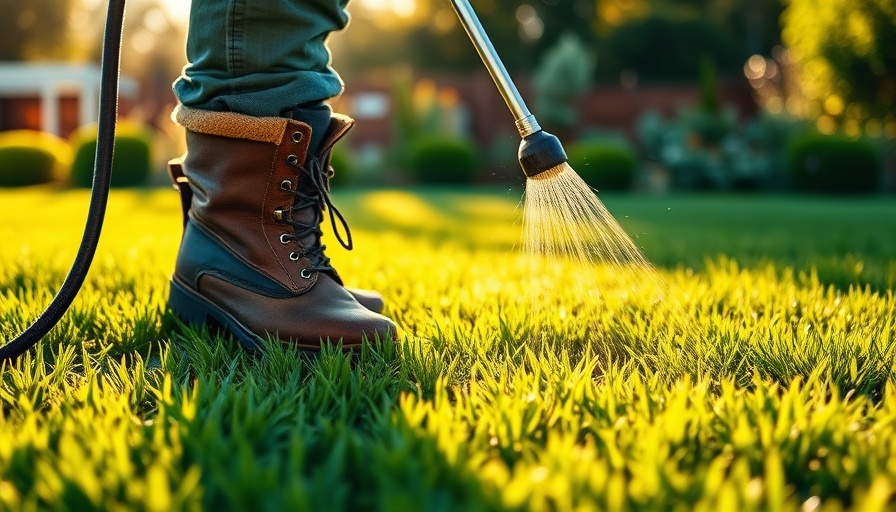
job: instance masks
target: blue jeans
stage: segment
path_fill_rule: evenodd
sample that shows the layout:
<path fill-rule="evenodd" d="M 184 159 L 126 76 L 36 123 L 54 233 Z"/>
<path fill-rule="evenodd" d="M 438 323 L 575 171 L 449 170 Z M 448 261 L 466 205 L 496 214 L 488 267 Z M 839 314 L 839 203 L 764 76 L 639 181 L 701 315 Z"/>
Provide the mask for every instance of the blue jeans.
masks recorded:
<path fill-rule="evenodd" d="M 213 111 L 231 111 L 253 116 L 278 116 L 283 110 L 299 104 L 323 100 L 337 96 L 343 89 L 343 82 L 330 66 L 330 54 L 325 41 L 331 32 L 344 28 L 349 20 L 345 7 L 349 0 L 192 0 L 187 43 L 187 58 L 189 62 L 173 86 L 176 96 L 183 105 Z"/>

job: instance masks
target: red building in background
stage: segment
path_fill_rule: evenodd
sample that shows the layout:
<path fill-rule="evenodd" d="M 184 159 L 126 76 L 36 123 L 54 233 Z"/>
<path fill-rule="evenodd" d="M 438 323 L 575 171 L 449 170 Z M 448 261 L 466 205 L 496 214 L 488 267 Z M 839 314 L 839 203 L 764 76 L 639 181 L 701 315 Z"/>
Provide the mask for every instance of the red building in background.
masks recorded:
<path fill-rule="evenodd" d="M 100 72 L 98 66 L 64 63 L 38 63 L 6 62 L 0 64 L 0 130 L 27 129 L 43 131 L 63 137 L 67 136 L 81 125 L 96 122 L 100 81 Z M 124 113 L 139 100 L 137 83 L 123 76 L 120 83 L 120 110 Z"/>

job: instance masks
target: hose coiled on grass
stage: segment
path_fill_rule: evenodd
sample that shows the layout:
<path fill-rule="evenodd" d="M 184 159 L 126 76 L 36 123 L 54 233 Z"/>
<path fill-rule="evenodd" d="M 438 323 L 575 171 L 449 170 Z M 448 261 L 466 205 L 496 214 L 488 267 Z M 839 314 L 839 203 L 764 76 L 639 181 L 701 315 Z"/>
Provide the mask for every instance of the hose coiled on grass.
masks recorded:
<path fill-rule="evenodd" d="M 119 70 L 121 43 L 125 6 L 125 0 L 109 0 L 103 43 L 99 105 L 98 132 L 91 197 L 84 234 L 73 264 L 57 294 L 43 313 L 22 333 L 0 348 L 0 361 L 14 360 L 41 340 L 58 322 L 68 309 L 82 286 L 96 251 L 104 219 L 109 193 L 118 105 Z"/>

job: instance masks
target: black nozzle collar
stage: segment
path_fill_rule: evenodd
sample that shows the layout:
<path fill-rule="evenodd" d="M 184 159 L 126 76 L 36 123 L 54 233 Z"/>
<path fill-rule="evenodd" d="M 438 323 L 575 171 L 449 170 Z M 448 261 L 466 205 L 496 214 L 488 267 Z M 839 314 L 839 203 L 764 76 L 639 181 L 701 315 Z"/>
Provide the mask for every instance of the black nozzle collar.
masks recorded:
<path fill-rule="evenodd" d="M 528 177 L 534 177 L 567 161 L 568 157 L 557 137 L 542 130 L 540 130 L 523 138 L 519 147 L 518 158 L 524 174 Z"/>

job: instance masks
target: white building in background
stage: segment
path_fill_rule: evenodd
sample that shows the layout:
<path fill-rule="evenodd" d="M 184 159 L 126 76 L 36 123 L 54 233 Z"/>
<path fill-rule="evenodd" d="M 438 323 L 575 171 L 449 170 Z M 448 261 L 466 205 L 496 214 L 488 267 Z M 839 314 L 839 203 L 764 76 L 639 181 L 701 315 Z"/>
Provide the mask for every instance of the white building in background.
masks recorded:
<path fill-rule="evenodd" d="M 0 100 L 32 99 L 36 97 L 40 99 L 40 130 L 57 135 L 63 135 L 60 123 L 60 99 L 73 97 L 77 100 L 79 125 L 96 122 L 98 115 L 100 81 L 100 68 L 91 64 L 23 62 L 0 62 Z M 135 81 L 126 77 L 121 77 L 119 87 L 120 97 L 136 101 L 139 87 Z"/>

